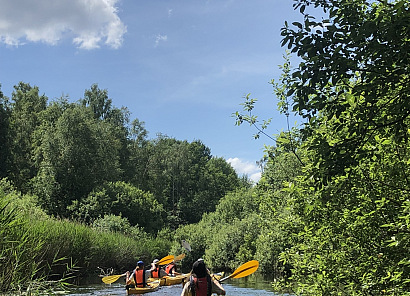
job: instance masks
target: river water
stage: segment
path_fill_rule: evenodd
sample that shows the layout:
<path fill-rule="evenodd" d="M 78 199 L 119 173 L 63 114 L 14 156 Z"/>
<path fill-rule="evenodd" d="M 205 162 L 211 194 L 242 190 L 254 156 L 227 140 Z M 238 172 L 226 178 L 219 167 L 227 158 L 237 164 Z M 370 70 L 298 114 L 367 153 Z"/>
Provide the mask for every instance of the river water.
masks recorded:
<path fill-rule="evenodd" d="M 270 283 L 266 281 L 256 280 L 245 280 L 233 279 L 227 281 L 223 284 L 228 296 L 274 296 L 283 295 L 292 296 L 289 294 L 278 294 L 272 291 Z M 93 284 L 73 289 L 66 295 L 75 296 L 92 296 L 119 295 L 124 296 L 126 293 L 124 284 L 120 283 L 116 283 L 109 285 L 102 283 L 98 284 Z M 143 295 L 152 296 L 180 296 L 182 289 L 182 285 L 178 285 L 161 287 L 157 291 L 145 294 Z"/>

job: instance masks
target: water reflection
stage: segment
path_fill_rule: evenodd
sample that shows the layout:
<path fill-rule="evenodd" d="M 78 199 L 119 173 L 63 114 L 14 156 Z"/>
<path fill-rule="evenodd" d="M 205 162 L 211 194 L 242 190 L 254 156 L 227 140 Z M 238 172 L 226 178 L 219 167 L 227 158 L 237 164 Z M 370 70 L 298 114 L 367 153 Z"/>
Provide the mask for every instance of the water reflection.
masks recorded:
<path fill-rule="evenodd" d="M 279 295 L 270 290 L 270 286 L 269 282 L 249 279 L 240 281 L 236 279 L 223 284 L 223 285 L 227 292 L 227 296 L 275 296 Z M 71 292 L 67 295 L 74 296 L 88 296 L 95 295 L 99 296 L 112 295 L 119 295 L 123 296 L 126 295 L 124 284 L 119 283 L 109 285 L 101 284 L 96 284 L 71 290 Z M 157 291 L 143 295 L 151 296 L 180 296 L 182 289 L 182 285 L 177 285 L 173 286 L 166 286 L 162 287 Z"/>

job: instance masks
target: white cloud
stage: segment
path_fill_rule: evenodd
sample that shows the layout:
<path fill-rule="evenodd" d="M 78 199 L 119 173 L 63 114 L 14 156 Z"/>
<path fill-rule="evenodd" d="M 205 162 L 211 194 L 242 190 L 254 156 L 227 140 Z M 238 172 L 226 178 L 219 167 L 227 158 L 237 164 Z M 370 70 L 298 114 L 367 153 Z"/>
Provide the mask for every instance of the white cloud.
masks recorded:
<path fill-rule="evenodd" d="M 159 34 L 156 36 L 155 43 L 155 47 L 157 47 L 158 46 L 160 42 L 165 41 L 167 41 L 168 38 L 167 35 L 163 35 Z"/>
<path fill-rule="evenodd" d="M 231 164 L 231 165 L 239 175 L 247 175 L 251 180 L 255 182 L 255 183 L 259 181 L 261 177 L 261 171 L 259 167 L 254 163 L 244 161 L 238 158 L 230 158 L 226 161 Z"/>
<path fill-rule="evenodd" d="M 119 0 L 12 0 L 0 0 L 0 42 L 14 46 L 22 45 L 28 42 L 43 42 L 51 45 L 55 45 L 64 38 L 72 38 L 74 44 L 83 49 L 92 49 L 100 47 L 102 43 L 113 48 L 117 48 L 121 46 L 123 41 L 123 36 L 126 31 L 126 27 L 119 18 L 117 12 L 116 4 Z"/>

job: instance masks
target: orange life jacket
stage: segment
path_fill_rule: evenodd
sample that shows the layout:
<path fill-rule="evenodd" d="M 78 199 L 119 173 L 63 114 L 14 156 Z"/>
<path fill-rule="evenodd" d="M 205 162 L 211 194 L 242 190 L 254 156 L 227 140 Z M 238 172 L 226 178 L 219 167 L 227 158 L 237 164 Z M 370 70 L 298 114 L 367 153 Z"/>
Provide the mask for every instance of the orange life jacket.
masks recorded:
<path fill-rule="evenodd" d="M 191 277 L 190 282 L 192 295 L 195 296 L 210 296 L 212 293 L 212 289 L 211 278 L 208 274 L 208 276 L 201 278 Z"/>
<path fill-rule="evenodd" d="M 151 271 L 151 277 L 154 278 L 160 278 L 160 269 L 161 268 L 157 267 L 155 269 Z"/>
<path fill-rule="evenodd" d="M 135 286 L 141 288 L 146 286 L 145 277 L 145 272 L 142 268 L 141 270 L 135 270 L 134 276 Z"/>
<path fill-rule="evenodd" d="M 171 263 L 167 265 L 165 269 L 165 270 L 167 274 L 171 274 L 173 269 L 175 269 L 175 264 L 173 263 Z"/>

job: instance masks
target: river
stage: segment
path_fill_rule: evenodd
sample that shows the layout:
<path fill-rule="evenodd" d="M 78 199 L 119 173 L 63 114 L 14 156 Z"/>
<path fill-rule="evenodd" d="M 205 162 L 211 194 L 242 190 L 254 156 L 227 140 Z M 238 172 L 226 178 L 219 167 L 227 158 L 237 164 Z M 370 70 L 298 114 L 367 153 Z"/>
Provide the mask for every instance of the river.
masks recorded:
<path fill-rule="evenodd" d="M 223 286 L 227 292 L 226 295 L 237 296 L 272 296 L 285 295 L 290 296 L 290 294 L 278 294 L 272 291 L 269 282 L 260 280 L 235 280 L 228 280 Z M 94 284 L 80 287 L 72 290 L 66 295 L 75 296 L 92 296 L 119 295 L 123 296 L 126 295 L 124 283 L 116 283 L 108 285 L 102 283 L 100 284 Z M 161 296 L 180 296 L 183 287 L 179 284 L 179 285 L 161 287 L 156 291 L 144 295 Z"/>

